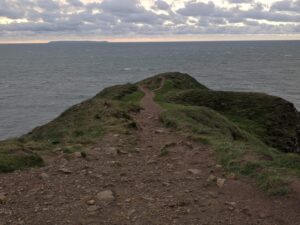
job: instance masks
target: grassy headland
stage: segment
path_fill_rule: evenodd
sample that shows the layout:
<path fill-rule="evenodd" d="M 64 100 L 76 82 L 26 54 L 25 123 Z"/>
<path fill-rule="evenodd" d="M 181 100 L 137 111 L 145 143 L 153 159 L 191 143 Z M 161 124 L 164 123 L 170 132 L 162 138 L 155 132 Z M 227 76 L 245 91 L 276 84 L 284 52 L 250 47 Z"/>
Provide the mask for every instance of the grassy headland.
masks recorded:
<path fill-rule="evenodd" d="M 195 141 L 211 146 L 215 150 L 219 162 L 227 169 L 228 173 L 232 173 L 254 177 L 258 182 L 261 188 L 272 194 L 286 194 L 289 190 L 289 181 L 300 178 L 300 157 L 299 153 L 300 145 L 300 114 L 292 104 L 280 98 L 260 93 L 247 93 L 215 91 L 209 89 L 187 74 L 175 73 L 164 73 L 149 78 L 138 83 L 113 86 L 105 89 L 91 99 L 76 105 L 67 110 L 54 120 L 46 125 L 36 128 L 31 132 L 19 138 L 0 142 L 0 172 L 7 172 L 28 167 L 43 165 L 42 155 L 51 153 L 58 150 L 67 153 L 78 151 L 84 153 L 86 147 L 91 146 L 103 137 L 106 133 L 113 132 L 129 134 L 131 129 L 135 129 L 136 125 L 129 112 L 140 111 L 139 102 L 143 95 L 138 89 L 138 85 L 143 84 L 156 92 L 155 100 L 165 109 L 161 116 L 161 121 L 168 127 Z M 159 89 L 163 79 L 163 86 Z"/>
<path fill-rule="evenodd" d="M 59 150 L 67 153 L 71 153 L 77 151 L 83 152 L 86 147 L 93 144 L 104 136 L 104 134 L 110 132 L 127 133 L 137 126 L 130 116 L 130 112 L 139 110 L 139 101 L 143 94 L 138 89 L 137 85 L 131 84 L 125 85 L 119 85 L 107 88 L 102 91 L 93 98 L 73 106 L 64 112 L 57 118 L 44 126 L 38 127 L 29 133 L 19 138 L 2 141 L 0 143 L 0 172 L 7 172 L 28 167 L 39 166 L 43 165 L 43 161 L 40 155 L 50 153 Z"/>
<path fill-rule="evenodd" d="M 155 90 L 162 79 L 164 79 L 164 86 L 156 92 L 156 99 L 164 109 L 161 119 L 166 126 L 174 129 L 194 141 L 198 141 L 211 146 L 216 150 L 217 156 L 220 163 L 231 172 L 238 174 L 247 175 L 256 178 L 260 186 L 269 193 L 278 195 L 285 194 L 290 190 L 288 184 L 290 180 L 300 177 L 300 155 L 294 152 L 299 151 L 299 124 L 300 126 L 299 114 L 292 104 L 280 98 L 260 93 L 245 93 L 216 91 L 210 90 L 186 74 L 174 73 L 164 73 L 141 82 Z"/>

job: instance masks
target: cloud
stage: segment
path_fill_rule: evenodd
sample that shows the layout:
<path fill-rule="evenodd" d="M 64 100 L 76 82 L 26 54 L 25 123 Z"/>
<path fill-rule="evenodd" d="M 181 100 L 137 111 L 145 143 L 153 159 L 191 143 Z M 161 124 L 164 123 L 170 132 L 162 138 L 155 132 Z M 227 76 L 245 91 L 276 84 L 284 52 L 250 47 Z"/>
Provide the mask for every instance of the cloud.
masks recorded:
<path fill-rule="evenodd" d="M 156 0 L 155 3 L 155 8 L 160 10 L 164 10 L 165 11 L 170 9 L 170 5 L 166 2 L 162 0 Z"/>
<path fill-rule="evenodd" d="M 70 35 L 75 36 L 100 37 L 118 37 L 137 36 L 169 35 L 226 34 L 281 34 L 285 33 L 290 34 L 300 33 L 299 29 L 300 23 L 300 0 L 282 0 L 269 5 L 257 0 L 227 0 L 228 4 L 219 4 L 219 1 L 215 1 L 187 0 L 178 5 L 175 0 L 171 4 L 165 0 L 158 0 L 151 2 L 154 3 L 146 8 L 143 0 L 104 0 L 100 2 L 96 1 L 66 0 L 62 1 L 58 0 L 0 0 L 0 39 L 12 37 L 28 37 L 41 36 L 45 38 L 51 36 L 66 36 Z M 1 22 L 1 18 L 6 18 L 9 22 Z"/>

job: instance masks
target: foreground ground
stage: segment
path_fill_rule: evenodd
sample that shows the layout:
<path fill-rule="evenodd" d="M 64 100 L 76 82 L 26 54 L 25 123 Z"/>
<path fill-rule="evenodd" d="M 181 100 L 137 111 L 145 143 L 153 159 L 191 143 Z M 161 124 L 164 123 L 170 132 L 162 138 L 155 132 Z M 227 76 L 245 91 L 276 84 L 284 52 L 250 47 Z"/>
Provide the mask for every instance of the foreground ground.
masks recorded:
<path fill-rule="evenodd" d="M 17 224 L 34 225 L 53 224 L 62 225 L 66 224 L 83 225 L 112 224 L 163 225 L 176 224 L 213 225 L 217 224 L 248 225 L 260 224 L 269 225 L 298 225 L 300 220 L 300 196 L 294 192 L 284 197 L 271 197 L 260 191 L 252 180 L 234 175 L 226 175 L 221 166 L 217 164 L 212 150 L 207 146 L 189 141 L 168 129 L 164 128 L 159 119 L 161 108 L 153 100 L 154 94 L 144 87 L 140 87 L 145 94 L 141 103 L 144 109 L 140 112 L 132 115 L 138 126 L 138 130 L 129 135 L 121 135 L 117 133 L 110 133 L 87 151 L 87 158 L 79 154 L 68 155 L 61 153 L 54 157 L 48 157 L 45 167 L 7 174 L 0 174 L 0 225 Z M 134 140 L 134 151 L 124 150 L 123 146 L 127 146 Z"/>

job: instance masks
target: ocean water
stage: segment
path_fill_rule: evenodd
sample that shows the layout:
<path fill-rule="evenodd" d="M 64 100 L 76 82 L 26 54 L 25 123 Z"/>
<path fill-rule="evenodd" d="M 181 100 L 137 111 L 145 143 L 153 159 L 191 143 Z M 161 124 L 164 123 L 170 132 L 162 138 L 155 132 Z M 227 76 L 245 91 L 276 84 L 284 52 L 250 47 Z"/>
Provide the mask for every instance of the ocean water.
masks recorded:
<path fill-rule="evenodd" d="M 0 139 L 15 137 L 25 133 L 37 126 L 49 122 L 70 106 L 93 96 L 105 87 L 126 82 L 134 82 L 158 73 L 170 71 L 178 71 L 188 73 L 193 76 L 199 81 L 210 88 L 218 90 L 255 91 L 276 95 L 291 101 L 300 110 L 300 41 L 263 41 L 261 42 L 205 42 L 183 43 L 113 43 L 49 44 L 19 45 L 0 45 Z"/>

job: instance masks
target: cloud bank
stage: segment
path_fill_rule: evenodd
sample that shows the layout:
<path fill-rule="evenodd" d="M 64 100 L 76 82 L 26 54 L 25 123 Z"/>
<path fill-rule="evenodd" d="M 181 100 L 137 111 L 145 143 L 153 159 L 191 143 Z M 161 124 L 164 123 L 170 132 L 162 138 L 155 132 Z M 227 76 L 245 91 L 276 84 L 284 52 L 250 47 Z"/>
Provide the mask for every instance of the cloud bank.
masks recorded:
<path fill-rule="evenodd" d="M 0 0 L 0 40 L 30 38 L 71 37 L 115 38 L 190 35 L 205 35 L 212 34 L 219 35 L 254 34 L 300 34 L 300 0 L 261 1 L 253 0 L 234 0 L 218 1 L 184 0 L 180 1 L 162 0 L 143 1 L 137 0 L 104 0 L 100 1 L 74 0 Z"/>

